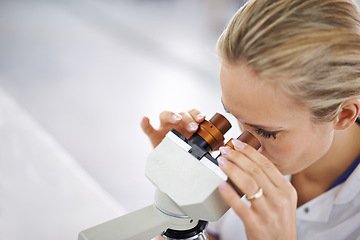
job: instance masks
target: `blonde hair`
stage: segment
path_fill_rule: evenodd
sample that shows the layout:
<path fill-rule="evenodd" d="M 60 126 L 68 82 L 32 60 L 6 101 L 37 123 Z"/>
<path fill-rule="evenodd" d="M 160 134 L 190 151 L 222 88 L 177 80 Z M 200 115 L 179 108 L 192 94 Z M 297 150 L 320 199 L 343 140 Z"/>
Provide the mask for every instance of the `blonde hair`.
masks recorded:
<path fill-rule="evenodd" d="M 335 118 L 343 101 L 354 98 L 360 98 L 360 20 L 358 7 L 354 1 L 348 0 L 250 0 L 236 13 L 220 37 L 217 44 L 217 53 L 222 61 L 232 64 L 236 64 L 240 62 L 246 62 L 260 77 L 279 84 L 283 89 L 300 103 L 309 108 L 315 121 L 330 121 Z"/>

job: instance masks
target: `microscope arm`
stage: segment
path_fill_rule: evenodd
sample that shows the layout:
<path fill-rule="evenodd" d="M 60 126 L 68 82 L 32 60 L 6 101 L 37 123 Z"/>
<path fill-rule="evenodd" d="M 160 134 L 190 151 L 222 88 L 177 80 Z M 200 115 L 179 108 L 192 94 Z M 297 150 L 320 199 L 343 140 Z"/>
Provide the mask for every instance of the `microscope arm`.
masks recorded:
<path fill-rule="evenodd" d="M 123 216 L 114 219 L 91 228 L 85 230 L 79 233 L 78 240 L 116 240 L 120 239 L 125 240 L 148 240 L 158 235 L 163 231 L 167 229 L 171 224 L 171 220 L 160 213 L 153 205 L 149 206 L 141 209 Z"/>

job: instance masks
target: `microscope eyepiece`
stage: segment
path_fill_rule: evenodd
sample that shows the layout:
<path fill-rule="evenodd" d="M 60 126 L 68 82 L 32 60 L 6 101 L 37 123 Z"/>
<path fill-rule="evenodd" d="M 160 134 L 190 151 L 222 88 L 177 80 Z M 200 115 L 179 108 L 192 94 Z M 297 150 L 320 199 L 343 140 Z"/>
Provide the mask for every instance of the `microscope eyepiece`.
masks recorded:
<path fill-rule="evenodd" d="M 246 143 L 251 146 L 257 150 L 261 147 L 261 143 L 259 141 L 254 135 L 247 131 L 244 131 L 237 139 L 245 143 Z M 231 138 L 224 146 L 234 150 L 234 147 L 232 143 L 233 138 Z"/>
<path fill-rule="evenodd" d="M 209 121 L 205 120 L 199 125 L 197 132 L 192 135 L 189 139 L 189 141 L 203 148 L 204 150 L 209 151 L 214 150 L 222 144 L 224 140 L 224 135 L 231 127 L 230 123 L 222 114 L 216 113 Z"/>

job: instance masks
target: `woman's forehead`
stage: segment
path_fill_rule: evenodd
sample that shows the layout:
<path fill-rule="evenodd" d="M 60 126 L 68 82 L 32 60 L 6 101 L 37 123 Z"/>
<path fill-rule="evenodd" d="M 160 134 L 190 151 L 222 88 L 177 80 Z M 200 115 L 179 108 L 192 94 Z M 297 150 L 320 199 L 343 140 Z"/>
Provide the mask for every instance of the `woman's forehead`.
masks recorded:
<path fill-rule="evenodd" d="M 283 92 L 280 88 L 273 84 L 263 80 L 248 67 L 244 65 L 233 66 L 223 65 L 221 69 L 221 73 L 220 77 L 222 90 L 222 100 L 225 108 L 240 120 L 253 122 L 256 119 L 261 122 L 272 123 L 282 122 L 292 118 L 292 116 L 299 114 L 299 113 L 304 114 L 303 110 L 298 107 L 295 100 Z"/>

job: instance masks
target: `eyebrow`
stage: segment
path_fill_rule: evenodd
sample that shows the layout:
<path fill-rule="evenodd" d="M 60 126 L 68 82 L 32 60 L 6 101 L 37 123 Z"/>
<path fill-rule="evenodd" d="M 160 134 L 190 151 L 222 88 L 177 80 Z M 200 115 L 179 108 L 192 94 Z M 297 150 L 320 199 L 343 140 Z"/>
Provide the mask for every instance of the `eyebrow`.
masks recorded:
<path fill-rule="evenodd" d="M 245 124 L 256 129 L 260 129 L 271 132 L 278 132 L 281 130 L 268 130 L 272 128 L 264 126 L 251 124 L 249 123 L 243 122 L 237 119 L 240 123 Z M 221 97 L 221 102 L 225 111 L 226 112 L 234 116 L 225 106 L 223 102 L 223 100 Z"/>
<path fill-rule="evenodd" d="M 256 129 L 259 129 L 274 133 L 277 132 L 281 131 L 279 130 L 281 129 L 277 130 L 274 130 L 269 127 L 258 125 L 254 125 L 247 123 L 244 122 L 243 124 L 245 124 Z"/>

